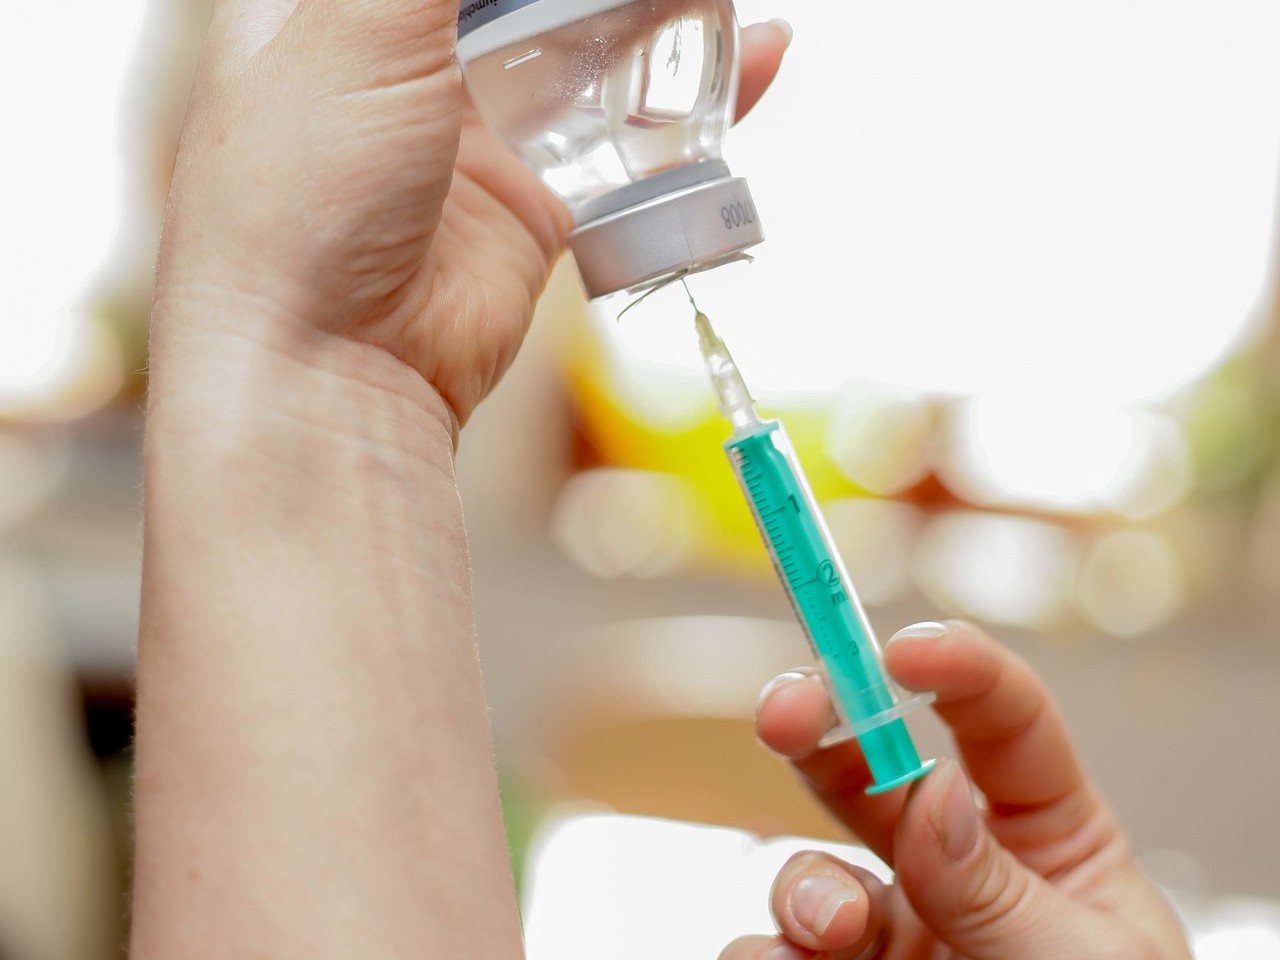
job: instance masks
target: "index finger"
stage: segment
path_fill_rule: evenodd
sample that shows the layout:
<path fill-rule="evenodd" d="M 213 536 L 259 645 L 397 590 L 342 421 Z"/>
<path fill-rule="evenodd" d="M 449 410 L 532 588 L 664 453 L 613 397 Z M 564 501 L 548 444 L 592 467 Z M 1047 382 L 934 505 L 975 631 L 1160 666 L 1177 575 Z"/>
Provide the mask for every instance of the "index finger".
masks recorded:
<path fill-rule="evenodd" d="M 1074 858 L 1083 854 L 1070 839 L 1088 836 L 1090 844 L 1108 842 L 1115 834 L 1114 824 L 1084 772 L 1060 714 L 1046 688 L 1027 662 L 966 622 L 918 624 L 897 633 L 884 648 L 885 665 L 899 683 L 911 690 L 936 692 L 935 710 L 951 729 L 973 780 L 987 797 L 992 829 L 1005 845 L 1042 872 L 1054 872 L 1056 858 Z"/>
<path fill-rule="evenodd" d="M 735 120 L 739 120 L 751 110 L 772 82 L 778 72 L 783 55 L 790 43 L 793 31 L 787 21 L 776 19 L 766 23 L 752 24 L 741 30 L 740 75 L 738 93 L 735 109 Z"/>

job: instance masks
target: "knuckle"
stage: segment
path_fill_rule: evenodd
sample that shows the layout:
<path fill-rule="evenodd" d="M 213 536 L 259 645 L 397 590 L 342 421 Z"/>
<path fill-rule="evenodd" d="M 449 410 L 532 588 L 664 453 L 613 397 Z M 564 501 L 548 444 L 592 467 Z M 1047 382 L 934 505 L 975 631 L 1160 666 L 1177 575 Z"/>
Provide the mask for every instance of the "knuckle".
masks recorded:
<path fill-rule="evenodd" d="M 1034 925 L 1037 908 L 1036 889 L 1025 871 L 1015 868 L 1010 856 L 1002 852 L 991 857 L 990 868 L 984 871 L 970 893 L 964 908 L 956 918 L 953 926 L 954 932 L 969 937 L 989 932 L 999 937 L 1007 937 L 1011 931 L 1025 925 Z"/>

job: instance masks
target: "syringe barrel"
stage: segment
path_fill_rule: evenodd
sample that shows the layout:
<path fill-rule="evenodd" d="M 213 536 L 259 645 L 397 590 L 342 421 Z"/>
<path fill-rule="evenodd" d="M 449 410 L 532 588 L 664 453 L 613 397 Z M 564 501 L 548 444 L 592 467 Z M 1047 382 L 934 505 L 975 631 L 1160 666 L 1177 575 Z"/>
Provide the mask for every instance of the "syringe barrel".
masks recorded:
<path fill-rule="evenodd" d="M 884 791 L 923 774 L 932 763 L 922 763 L 901 716 L 930 698 L 908 696 L 887 678 L 882 665 L 880 649 L 782 425 L 774 419 L 740 427 L 724 445 L 773 563 L 812 648 L 822 666 L 840 725 L 823 739 L 823 746 L 857 735 L 876 783 L 868 792 Z"/>

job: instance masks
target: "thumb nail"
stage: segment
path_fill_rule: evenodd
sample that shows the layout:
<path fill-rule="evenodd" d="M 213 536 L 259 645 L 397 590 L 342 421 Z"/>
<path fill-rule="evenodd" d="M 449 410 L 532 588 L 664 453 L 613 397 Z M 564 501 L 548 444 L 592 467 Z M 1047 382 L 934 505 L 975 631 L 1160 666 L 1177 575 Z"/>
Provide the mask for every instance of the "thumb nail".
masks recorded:
<path fill-rule="evenodd" d="M 940 789 L 931 811 L 931 818 L 940 840 L 944 854 L 949 860 L 959 861 L 969 854 L 977 845 L 980 833 L 980 825 L 975 799 L 967 778 L 955 761 L 947 761 L 943 773 L 946 783 Z"/>
<path fill-rule="evenodd" d="M 816 875 L 803 878 L 797 883 L 790 896 L 791 910 L 797 920 L 815 935 L 822 936 L 830 925 L 836 914 L 845 904 L 855 902 L 858 898 L 858 891 L 851 878 L 838 879 L 827 875 Z"/>
<path fill-rule="evenodd" d="M 779 18 L 775 18 L 768 21 L 785 36 L 788 46 L 793 39 L 794 33 L 792 25 L 786 20 Z"/>

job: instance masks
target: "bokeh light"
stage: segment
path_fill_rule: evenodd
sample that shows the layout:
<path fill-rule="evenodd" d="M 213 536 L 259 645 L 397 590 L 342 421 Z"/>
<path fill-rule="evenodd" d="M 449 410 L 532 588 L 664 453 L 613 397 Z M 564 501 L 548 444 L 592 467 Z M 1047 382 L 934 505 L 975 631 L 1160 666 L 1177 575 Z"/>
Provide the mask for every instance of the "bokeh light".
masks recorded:
<path fill-rule="evenodd" d="M 0 323 L 0 416 L 41 420 L 55 419 L 70 420 L 94 412 L 113 398 L 124 382 L 124 361 L 118 336 L 109 324 L 101 318 L 67 310 L 41 324 L 28 328 Z"/>
<path fill-rule="evenodd" d="M 76 29 L 68 30 L 66 10 L 41 4 L 5 8 L 0 36 L 13 39 L 0 57 L 0 90 L 5 90 L 4 113 L 10 129 L 29 131 L 6 150 L 5 176 L 0 179 L 0 209 L 5 210 L 0 239 L 0 262 L 6 264 L 3 307 L 0 311 L 0 414 L 79 416 L 100 406 L 118 389 L 123 375 L 119 343 L 90 308 L 97 274 L 112 260 L 113 245 L 124 227 L 125 175 L 120 140 L 126 83 L 146 10 L 145 0 L 128 0 L 105 5 L 79 5 L 75 12 Z M 37 41 L 58 37 L 56 54 Z M 34 77 L 41 95 L 30 96 Z"/>
<path fill-rule="evenodd" d="M 967 511 L 952 511 L 933 519 L 920 537 L 914 563 L 915 580 L 922 592 L 943 610 L 995 623 L 1027 627 L 1046 627 L 1062 622 L 1067 615 L 1069 580 L 1078 551 L 1071 533 L 1053 524 L 1032 518 Z"/>
<path fill-rule="evenodd" d="M 792 5 L 785 13 L 795 26 L 795 40 L 777 89 L 728 138 L 726 148 L 735 171 L 749 178 L 768 239 L 759 249 L 753 283 L 724 290 L 724 312 L 751 326 L 754 335 L 739 335 L 740 362 L 759 369 L 759 385 L 796 390 L 837 386 L 853 374 L 958 395 L 1075 396 L 1106 406 L 1163 396 L 1211 370 L 1255 319 L 1265 280 L 1280 159 L 1280 69 L 1270 39 L 1280 34 L 1280 7 L 1268 0 L 1232 0 L 1213 9 L 1143 0 L 1118 5 L 1098 0 L 1058 7 L 992 0 L 963 5 L 928 0 L 911 4 Z M 737 6 L 744 22 L 778 14 L 767 0 L 744 0 Z M 813 111 L 814 123 L 795 125 L 801 111 Z M 780 129 L 791 130 L 786 149 L 777 148 Z"/>
<path fill-rule="evenodd" d="M 1280 907 L 1274 903 L 1252 898 L 1236 897 L 1226 899 L 1202 922 L 1203 930 L 1195 939 L 1197 960 L 1273 960 L 1280 955 Z"/>
<path fill-rule="evenodd" d="M 1073 398 L 1047 402 L 990 398 L 959 403 L 949 409 L 938 468 L 945 483 L 964 499 L 981 505 L 1032 508 L 1086 514 L 1110 511 L 1133 517 L 1151 517 L 1178 502 L 1190 489 L 1191 475 L 1185 447 L 1175 423 L 1158 414 L 1089 405 Z"/>
<path fill-rule="evenodd" d="M 1108 633 L 1122 637 L 1135 637 L 1147 634 L 1171 620 L 1184 606 L 1188 598 L 1187 577 L 1180 559 L 1170 543 L 1156 533 L 1140 530 L 1117 530 L 1103 535 L 1088 547 L 1080 564 L 1076 590 L 1077 605 L 1088 620 Z"/>
<path fill-rule="evenodd" d="M 920 481 L 928 472 L 935 417 L 930 406 L 918 391 L 863 381 L 848 383 L 838 391 L 827 428 L 826 451 L 836 466 L 857 486 L 872 493 L 885 496 L 899 493 Z"/>
<path fill-rule="evenodd" d="M 835 390 L 854 376 L 955 395 L 999 395 L 1040 400 L 1076 396 L 1102 408 L 1166 397 L 1213 369 L 1260 316 L 1280 159 L 1280 67 L 1269 39 L 1280 34 L 1280 8 L 1268 0 L 1232 0 L 1205 17 L 1198 8 L 1145 0 L 1117 6 L 1096 0 L 1060 9 L 993 0 L 957 7 L 940 0 L 905 5 L 867 4 L 789 7 L 796 41 L 775 89 L 728 138 L 725 151 L 735 172 L 749 179 L 768 239 L 752 264 L 696 276 L 690 284 L 761 395 Z M 645 326 L 646 354 L 698 367 L 686 328 Z M 737 6 L 743 23 L 778 15 L 768 0 L 743 0 Z M 786 149 L 779 149 L 778 130 L 790 130 Z M 816 117 L 815 123 L 795 125 L 802 112 Z"/>
<path fill-rule="evenodd" d="M 656 472 L 617 468 L 603 468 L 583 472 L 570 479 L 561 491 L 552 518 L 553 536 L 563 549 L 585 569 L 601 577 L 635 576 L 649 577 L 671 572 L 692 553 L 697 541 L 697 488 L 682 478 Z"/>
<path fill-rule="evenodd" d="M 597 960 L 603 943 L 611 960 L 650 960 L 654 957 L 716 957 L 729 941 L 747 931 L 773 930 L 767 908 L 769 887 L 776 872 L 789 857 L 805 849 L 822 849 L 887 879 L 889 873 L 879 860 L 862 847 L 780 837 L 766 841 L 745 832 L 676 821 L 566 809 L 550 817 L 535 839 L 523 903 L 528 960 Z"/>
<path fill-rule="evenodd" d="M 1267 431 L 1256 390 L 1249 385 L 1218 376 L 1196 385 L 1178 407 L 1179 418 L 1185 432 L 1194 469 L 1196 486 L 1207 493 L 1227 490 L 1246 479 L 1263 462 L 1269 447 Z"/>
<path fill-rule="evenodd" d="M 794 622 L 739 616 L 698 615 L 655 617 L 617 622 L 593 628 L 583 640 L 590 653 L 557 678 L 567 688 L 555 691 L 562 705 L 572 709 L 571 701 L 598 701 L 598 707 L 640 716 L 681 716 L 752 718 L 761 687 L 774 676 L 808 659 L 801 630 Z"/>
<path fill-rule="evenodd" d="M 873 498 L 841 498 L 823 503 L 822 510 L 833 538 L 861 600 L 868 604 L 884 604 L 899 600 L 909 592 L 911 561 L 923 520 L 922 511 L 908 504 Z"/>

